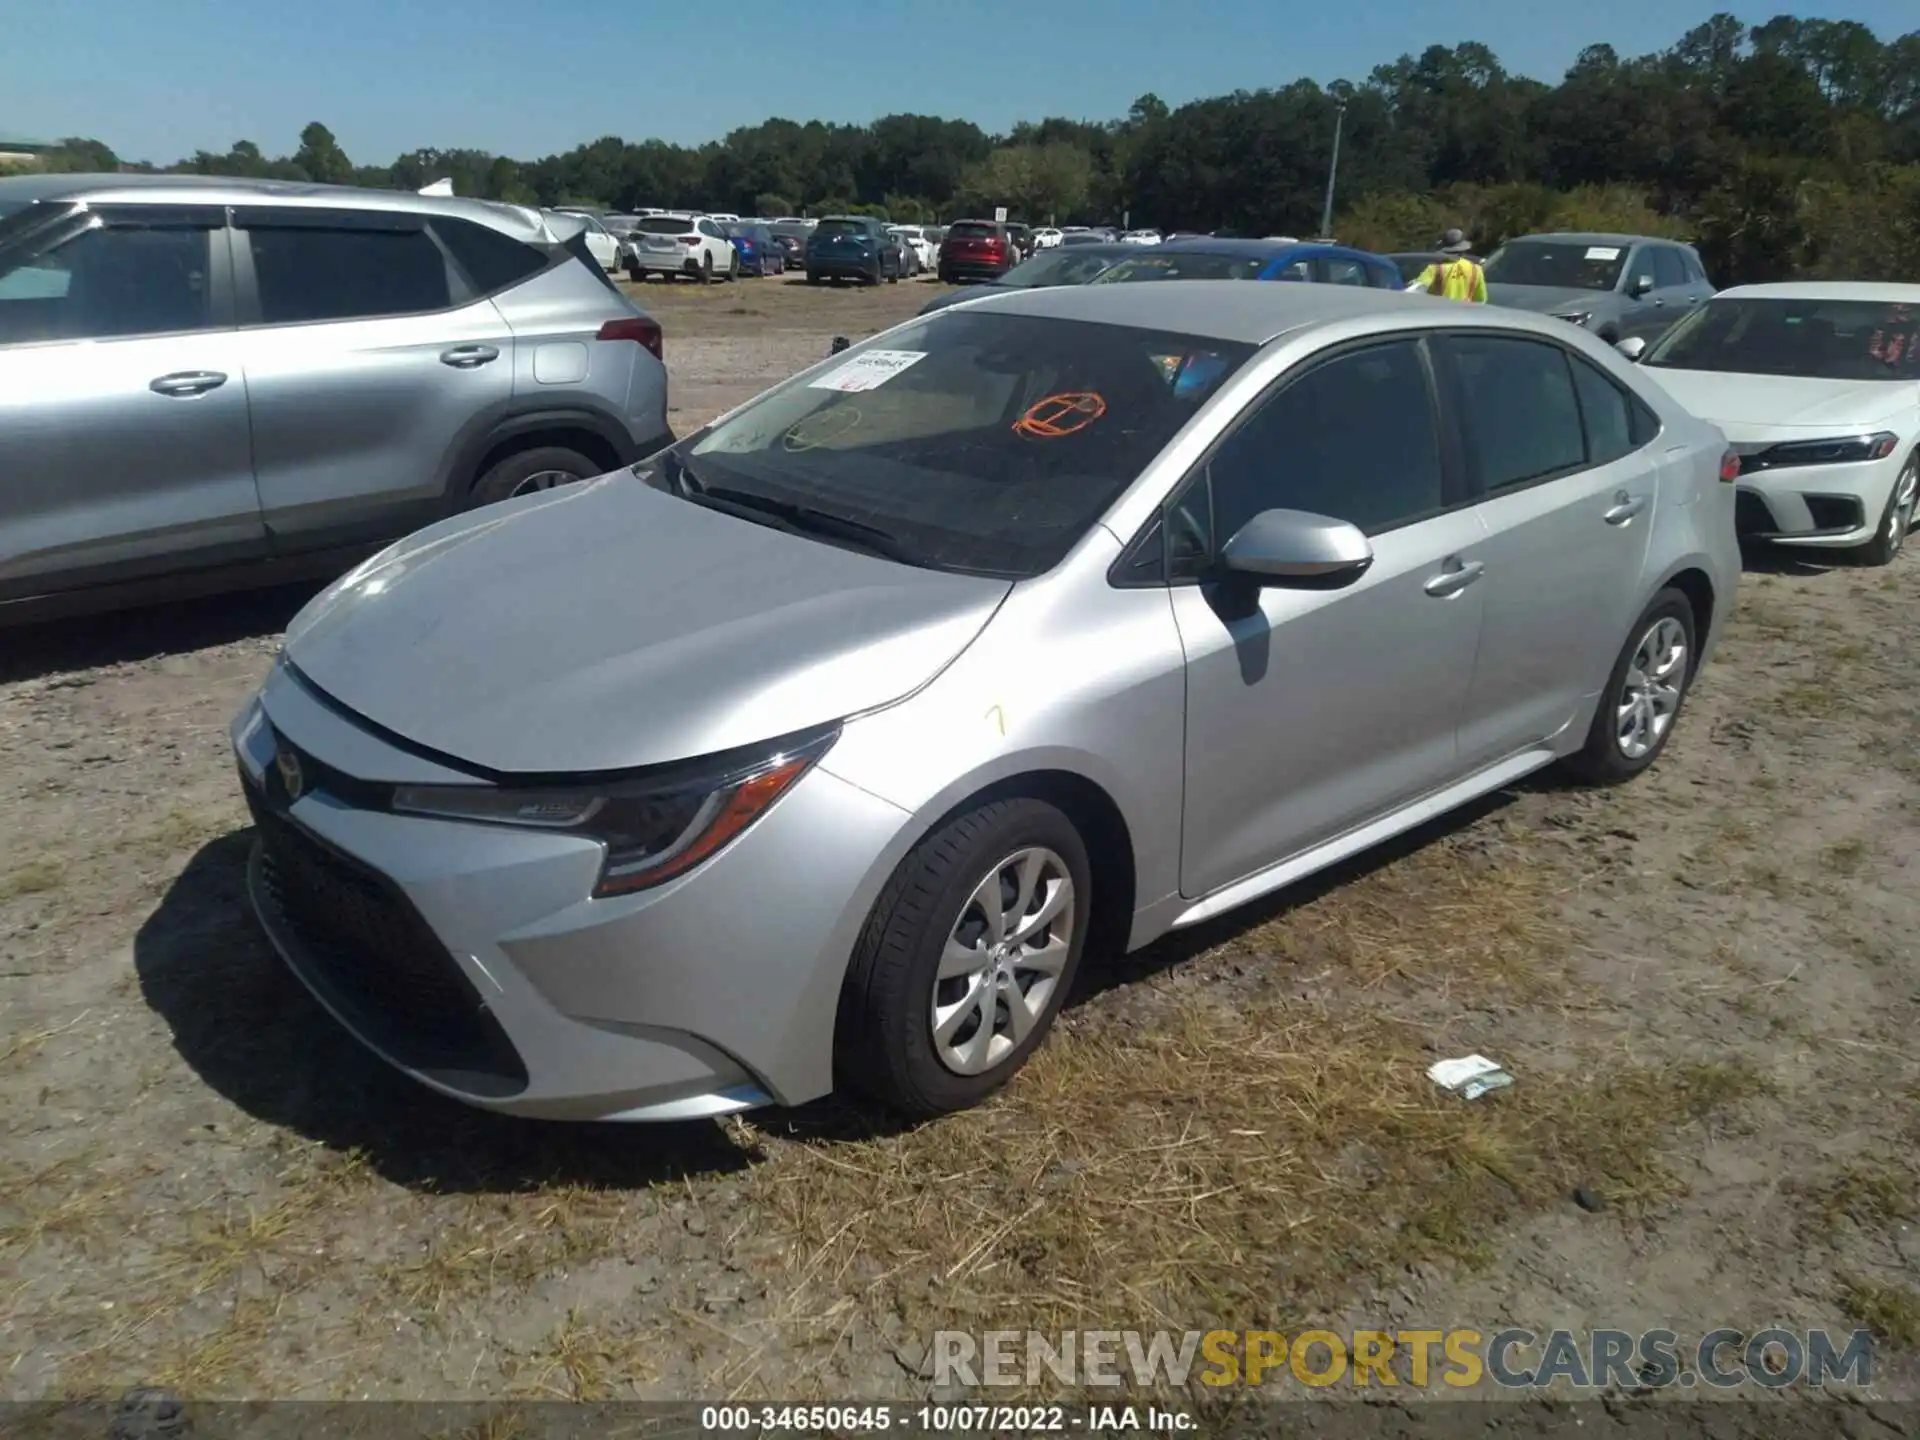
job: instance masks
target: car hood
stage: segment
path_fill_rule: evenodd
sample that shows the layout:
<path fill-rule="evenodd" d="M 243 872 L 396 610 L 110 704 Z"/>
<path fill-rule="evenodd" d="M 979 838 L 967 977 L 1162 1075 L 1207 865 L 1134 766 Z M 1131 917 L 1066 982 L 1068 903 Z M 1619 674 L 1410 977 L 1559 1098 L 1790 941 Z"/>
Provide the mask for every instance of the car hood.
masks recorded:
<path fill-rule="evenodd" d="M 1884 421 L 1904 404 L 1910 406 L 1919 388 L 1909 382 L 1834 380 L 1645 367 L 1644 372 L 1690 412 L 1721 427 L 1731 439 L 1764 439 L 1773 431 L 1847 430 Z"/>
<path fill-rule="evenodd" d="M 287 631 L 285 658 L 313 684 L 351 711 L 411 742 L 481 768 L 504 773 L 574 773 L 629 769 L 696 757 L 800 730 L 896 700 L 930 680 L 979 633 L 1011 587 L 1006 581 L 919 569 L 753 523 L 659 492 L 625 471 L 437 523 L 374 557 L 309 603 Z"/>
<path fill-rule="evenodd" d="M 1490 303 L 1536 312 L 1590 312 L 1613 305 L 1618 301 L 1615 292 L 1567 287 L 1501 284 L 1488 283 L 1488 295 Z"/>

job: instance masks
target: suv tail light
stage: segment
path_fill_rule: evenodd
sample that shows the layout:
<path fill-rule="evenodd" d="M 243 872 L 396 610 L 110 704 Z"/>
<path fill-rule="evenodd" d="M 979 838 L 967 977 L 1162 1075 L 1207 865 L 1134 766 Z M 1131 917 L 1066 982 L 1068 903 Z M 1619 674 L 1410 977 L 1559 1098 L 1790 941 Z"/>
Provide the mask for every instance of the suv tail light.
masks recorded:
<path fill-rule="evenodd" d="M 1742 468 L 1741 457 L 1734 448 L 1730 447 L 1724 453 L 1720 464 L 1719 479 L 1724 483 L 1732 483 L 1739 478 Z"/>
<path fill-rule="evenodd" d="M 679 243 L 687 245 L 698 245 L 702 237 L 696 234 L 678 236 Z"/>
<path fill-rule="evenodd" d="M 605 322 L 595 337 L 602 341 L 632 341 L 638 343 L 663 362 L 663 331 L 658 322 L 650 317 L 641 316 Z"/>

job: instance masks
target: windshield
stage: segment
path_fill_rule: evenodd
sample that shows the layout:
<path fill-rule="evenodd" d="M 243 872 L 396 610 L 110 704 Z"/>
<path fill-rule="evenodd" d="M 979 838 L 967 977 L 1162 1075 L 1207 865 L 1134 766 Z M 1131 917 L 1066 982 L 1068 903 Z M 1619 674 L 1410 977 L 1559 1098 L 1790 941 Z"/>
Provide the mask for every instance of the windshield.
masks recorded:
<path fill-rule="evenodd" d="M 649 216 L 640 220 L 635 227 L 638 233 L 653 235 L 678 235 L 690 230 L 693 222 L 686 216 Z"/>
<path fill-rule="evenodd" d="M 705 488 L 718 504 L 727 492 L 788 506 L 803 506 L 886 536 L 894 549 L 931 568 L 1018 578 L 1037 575 L 1057 564 L 1203 403 L 1254 351 L 1250 345 L 1124 327 L 963 310 L 940 312 L 888 335 L 884 347 L 856 346 L 817 378 L 792 380 L 674 451 L 684 465 L 680 488 L 695 497 Z"/>
<path fill-rule="evenodd" d="M 1267 261 L 1260 257 L 1206 253 L 1182 253 L 1159 250 L 1151 254 L 1123 258 L 1091 283 L 1117 283 L 1158 280 L 1250 280 L 1256 278 Z"/>
<path fill-rule="evenodd" d="M 1021 288 L 1082 284 L 1087 283 L 1114 264 L 1114 259 L 1098 254 L 1075 253 L 1063 247 L 1045 251 L 1007 271 L 997 283 L 1002 286 Z"/>
<path fill-rule="evenodd" d="M 1526 240 L 1501 246 L 1483 266 L 1487 283 L 1605 291 L 1614 289 L 1629 254 L 1626 246 L 1570 241 Z"/>
<path fill-rule="evenodd" d="M 1715 372 L 1799 376 L 1814 379 L 1920 381 L 1920 304 L 1818 299 L 1733 298 L 1713 300 L 1672 328 L 1643 359 L 1645 366 Z"/>

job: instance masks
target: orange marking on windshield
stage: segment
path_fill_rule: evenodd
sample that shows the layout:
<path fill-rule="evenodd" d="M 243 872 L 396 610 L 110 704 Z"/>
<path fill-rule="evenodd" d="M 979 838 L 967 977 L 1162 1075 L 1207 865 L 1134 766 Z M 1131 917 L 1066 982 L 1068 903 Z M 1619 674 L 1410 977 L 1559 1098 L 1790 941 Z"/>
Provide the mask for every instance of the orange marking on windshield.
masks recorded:
<path fill-rule="evenodd" d="M 1085 429 L 1103 416 L 1107 408 L 1103 397 L 1093 392 L 1067 392 L 1046 397 L 1032 405 L 1011 427 L 1015 433 L 1034 438 L 1063 438 Z"/>

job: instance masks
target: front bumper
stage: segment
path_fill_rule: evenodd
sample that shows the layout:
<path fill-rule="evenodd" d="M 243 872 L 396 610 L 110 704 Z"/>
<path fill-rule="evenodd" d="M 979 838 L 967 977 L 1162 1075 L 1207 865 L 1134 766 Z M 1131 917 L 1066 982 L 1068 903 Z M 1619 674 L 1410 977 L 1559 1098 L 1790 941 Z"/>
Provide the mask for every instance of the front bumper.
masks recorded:
<path fill-rule="evenodd" d="M 908 815 L 816 767 L 730 846 L 684 877 L 633 896 L 592 900 L 601 847 L 579 837 L 394 814 L 367 802 L 368 784 L 446 778 L 448 771 L 357 726 L 278 666 L 259 700 L 234 723 L 235 752 L 258 827 L 249 888 L 264 928 L 285 961 L 337 1020 L 375 1053 L 429 1087 L 481 1108 L 533 1117 L 574 1120 L 674 1120 L 813 1099 L 831 1090 L 833 1026 L 845 966 Z M 298 756 L 310 786 L 290 799 L 276 761 L 283 750 Z"/>
<path fill-rule="evenodd" d="M 1873 538 L 1904 459 L 1898 454 L 1879 461 L 1833 465 L 1796 466 L 1744 472 L 1736 485 L 1736 527 L 1743 538 L 1806 546 L 1845 548 L 1865 543 Z"/>

